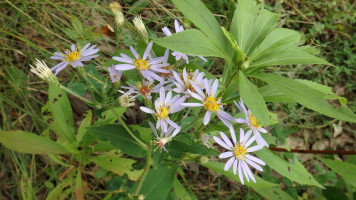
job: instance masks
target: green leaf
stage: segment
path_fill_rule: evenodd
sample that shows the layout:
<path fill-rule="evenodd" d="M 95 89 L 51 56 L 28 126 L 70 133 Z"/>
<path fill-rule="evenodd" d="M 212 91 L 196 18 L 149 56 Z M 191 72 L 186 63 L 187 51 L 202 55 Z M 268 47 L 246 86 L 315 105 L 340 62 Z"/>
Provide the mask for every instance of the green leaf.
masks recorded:
<path fill-rule="evenodd" d="M 295 199 L 286 192 L 276 187 L 272 187 L 274 188 L 254 188 L 255 191 L 266 199 L 271 199 L 288 200 L 292 200 Z"/>
<path fill-rule="evenodd" d="M 263 98 L 259 92 L 258 91 L 255 85 L 249 81 L 242 71 L 239 71 L 239 81 L 241 98 L 242 98 L 244 102 L 251 111 L 262 125 L 267 125 L 269 122 L 269 113 L 267 107 Z"/>
<path fill-rule="evenodd" d="M 253 152 L 271 168 L 283 176 L 291 180 L 303 185 L 311 185 L 316 186 L 320 188 L 325 188 L 317 182 L 308 172 L 304 167 L 298 160 L 294 160 L 294 164 L 289 163 L 284 160 L 269 150 L 265 149 L 263 149 L 255 152 Z"/>
<path fill-rule="evenodd" d="M 252 61 L 258 58 L 262 55 L 277 48 L 281 46 L 298 43 L 297 42 L 300 40 L 301 34 L 293 30 L 282 28 L 276 28 L 269 34 L 267 36 L 258 47 L 253 50 L 253 51 L 249 56 L 251 60 Z"/>
<path fill-rule="evenodd" d="M 79 95 L 82 95 L 86 93 L 87 89 L 87 87 L 84 83 L 80 82 L 71 82 L 67 87 Z"/>
<path fill-rule="evenodd" d="M 101 113 L 101 117 L 103 118 L 99 118 L 93 125 L 97 126 L 102 125 L 110 124 L 114 123 L 117 119 L 117 117 L 120 117 L 126 112 L 127 108 L 125 107 L 115 107 L 117 108 L 111 108 Z M 114 111 L 112 110 L 114 109 Z"/>
<path fill-rule="evenodd" d="M 173 186 L 173 182 L 175 174 L 177 168 L 176 167 L 172 167 L 168 168 L 151 169 L 148 172 L 143 182 L 142 186 L 139 193 L 144 195 L 145 199 L 146 200 L 164 200 L 167 198 L 168 194 Z"/>
<path fill-rule="evenodd" d="M 232 169 L 231 169 L 227 171 L 224 170 L 225 163 L 213 162 L 207 162 L 209 163 L 200 164 L 203 166 L 221 174 L 236 181 L 240 183 L 240 179 L 239 179 L 238 175 L 233 174 L 233 173 Z M 254 181 L 247 182 L 246 180 L 245 184 L 246 186 L 254 188 L 267 188 L 278 187 L 278 184 L 272 183 L 264 180 L 258 176 L 254 175 L 255 179 L 256 179 L 256 183 L 252 182 Z"/>
<path fill-rule="evenodd" d="M 345 192 L 343 188 L 328 186 L 326 186 L 324 191 L 323 189 L 322 192 L 322 193 L 326 200 L 347 200 L 352 198 L 348 198 L 345 194 Z"/>
<path fill-rule="evenodd" d="M 248 45 L 248 41 L 253 30 L 253 25 L 257 17 L 258 7 L 255 1 L 253 0 L 238 0 L 238 4 L 234 13 L 234 14 L 231 25 L 231 29 L 230 31 L 236 40 L 240 48 L 243 52 L 246 52 L 246 48 Z"/>
<path fill-rule="evenodd" d="M 140 137 L 144 142 L 149 143 L 151 140 L 152 142 L 152 129 L 149 127 L 144 127 L 137 125 L 129 125 L 130 129 L 135 132 L 138 132 L 140 136 Z"/>
<path fill-rule="evenodd" d="M 184 186 L 181 184 L 177 177 L 176 178 L 175 176 L 173 185 L 175 197 L 179 198 L 177 199 L 192 200 L 197 200 L 197 199 L 194 194 L 191 193 L 185 190 Z"/>
<path fill-rule="evenodd" d="M 137 162 L 136 161 L 131 159 L 123 158 L 118 156 L 112 155 L 103 155 L 99 156 L 92 156 L 88 158 L 90 161 L 95 163 L 101 167 L 118 175 L 122 176 L 125 174 L 127 174 L 130 180 L 135 181 L 137 181 L 141 174 L 142 174 L 143 170 L 133 170 L 132 165 Z"/>
<path fill-rule="evenodd" d="M 305 52 L 300 50 L 298 46 L 292 45 L 285 45 L 280 47 L 266 53 L 259 58 L 253 61 L 250 65 L 251 69 L 253 67 L 262 67 L 274 65 L 280 65 L 301 64 L 318 64 L 333 65 L 328 62 L 311 54 Z"/>
<path fill-rule="evenodd" d="M 283 93 L 290 98 L 308 108 L 328 116 L 342 120 L 353 122 L 356 122 L 356 115 L 349 110 L 345 107 L 339 108 L 334 108 L 324 99 L 325 95 L 324 93 L 309 87 L 306 85 L 292 79 L 286 78 L 281 76 L 268 74 L 254 74 L 249 76 L 257 78 L 271 85 Z"/>
<path fill-rule="evenodd" d="M 42 154 L 65 154 L 69 153 L 69 151 L 59 144 L 51 140 L 41 136 L 35 135 L 35 134 L 22 131 L 0 131 L 0 143 L 1 143 L 6 147 L 10 149 L 21 153 Z"/>
<path fill-rule="evenodd" d="M 278 184 L 273 183 L 266 181 L 255 174 L 254 176 L 256 180 L 256 183 L 252 182 L 253 181 L 247 182 L 245 182 L 245 185 L 252 188 L 259 194 L 264 197 L 268 199 L 288 199 L 286 200 L 293 199 L 293 198 L 285 192 L 280 189 Z M 227 177 L 237 181 L 240 182 L 240 180 L 237 175 L 233 174 L 232 170 L 231 169 L 227 171 L 224 170 L 225 163 L 211 162 L 207 162 L 209 163 L 201 164 L 201 165 L 217 172 Z"/>
<path fill-rule="evenodd" d="M 244 52 L 248 55 L 259 45 L 261 44 L 261 43 L 270 32 L 275 28 L 279 15 L 276 14 L 269 11 L 265 9 L 262 9 L 259 13 L 253 26 L 251 34 L 248 41 Z"/>
<path fill-rule="evenodd" d="M 325 94 L 324 98 L 327 99 L 339 99 L 339 101 L 342 106 L 346 106 L 347 100 L 346 98 L 339 96 L 334 93 L 333 94 L 332 88 L 318 83 L 312 81 L 299 79 L 294 79 L 297 81 L 308 86 Z"/>
<path fill-rule="evenodd" d="M 172 0 L 173 2 L 180 11 L 190 20 L 202 31 L 209 37 L 210 41 L 213 41 L 214 44 L 218 45 L 219 49 L 218 51 L 223 52 L 226 50 L 226 43 L 224 35 L 221 30 L 220 26 L 215 18 L 208 8 L 199 0 Z"/>
<path fill-rule="evenodd" d="M 137 157 L 143 157 L 146 153 L 144 149 L 135 141 L 133 139 L 126 131 L 121 125 L 112 124 L 108 124 L 106 125 L 93 127 L 89 127 L 88 130 L 91 134 L 97 138 L 102 141 L 110 141 L 111 145 L 121 150 L 125 153 L 132 156 Z"/>
<path fill-rule="evenodd" d="M 171 36 L 160 38 L 153 41 L 161 46 L 171 49 L 171 50 L 193 55 L 206 56 L 224 57 L 224 54 L 213 44 L 209 38 L 200 31 L 195 29 L 191 29 L 172 34 Z"/>
<path fill-rule="evenodd" d="M 186 135 L 179 135 L 175 137 L 174 138 L 167 147 L 168 147 L 168 149 L 169 155 L 173 156 L 179 154 L 177 155 L 183 154 L 188 152 L 194 154 L 206 155 L 213 156 L 211 155 L 216 155 L 216 152 L 212 150 L 207 148 L 203 145 L 200 143 L 192 142 L 192 141 L 189 135 L 185 134 Z"/>
<path fill-rule="evenodd" d="M 52 112 L 53 118 L 53 122 L 58 129 L 55 130 L 57 135 L 63 139 L 65 139 L 70 142 L 72 142 L 75 140 L 73 119 L 72 110 L 69 100 L 65 92 L 58 86 L 51 84 L 50 83 L 48 92 L 50 111 Z"/>
<path fill-rule="evenodd" d="M 81 167 L 78 167 L 77 172 L 75 184 L 75 194 L 76 200 L 84 200 L 84 195 L 82 179 L 81 172 Z"/>
<path fill-rule="evenodd" d="M 88 110 L 85 117 L 81 122 L 80 127 L 78 129 L 76 138 L 78 142 L 82 141 L 83 138 L 87 132 L 86 128 L 90 126 L 91 124 L 92 118 L 92 114 L 91 110 Z"/>
<path fill-rule="evenodd" d="M 341 160 L 328 159 L 318 158 L 319 160 L 325 164 L 325 165 L 338 174 L 347 182 L 355 187 L 356 187 L 356 173 L 355 175 L 356 169 L 356 165 L 354 164 L 349 163 L 340 161 Z"/>
<path fill-rule="evenodd" d="M 258 88 L 258 91 L 266 102 L 294 102 L 294 100 L 285 95 L 281 92 L 276 89 L 272 86 L 271 85 L 268 85 Z"/>

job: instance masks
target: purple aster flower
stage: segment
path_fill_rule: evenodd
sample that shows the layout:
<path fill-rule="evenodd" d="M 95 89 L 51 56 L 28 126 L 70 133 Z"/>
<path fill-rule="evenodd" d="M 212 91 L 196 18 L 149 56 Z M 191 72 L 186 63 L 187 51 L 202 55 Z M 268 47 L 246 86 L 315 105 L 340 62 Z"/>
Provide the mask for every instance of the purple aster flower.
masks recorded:
<path fill-rule="evenodd" d="M 50 57 L 52 59 L 57 60 L 61 60 L 62 62 L 51 68 L 51 71 L 55 71 L 55 76 L 69 64 L 71 64 L 74 69 L 78 66 L 82 67 L 85 65 L 81 62 L 90 60 L 98 56 L 99 55 L 93 55 L 99 51 L 99 49 L 95 49 L 96 45 L 89 47 L 91 43 L 87 43 L 82 49 L 77 48 L 73 43 L 71 46 L 71 50 L 65 50 L 64 53 L 54 52 L 55 55 Z"/>

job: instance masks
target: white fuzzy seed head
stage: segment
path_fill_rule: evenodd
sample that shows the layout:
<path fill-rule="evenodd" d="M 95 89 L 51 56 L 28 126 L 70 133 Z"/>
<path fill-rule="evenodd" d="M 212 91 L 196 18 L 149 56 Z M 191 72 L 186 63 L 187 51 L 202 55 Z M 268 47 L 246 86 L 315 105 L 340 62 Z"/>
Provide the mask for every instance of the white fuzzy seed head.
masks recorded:
<path fill-rule="evenodd" d="M 124 16 L 122 12 L 120 11 L 116 11 L 115 14 L 115 23 L 117 27 L 122 27 L 124 24 Z"/>
<path fill-rule="evenodd" d="M 30 71 L 35 74 L 43 80 L 44 80 L 49 83 L 58 83 L 58 79 L 56 77 L 48 67 L 44 61 L 40 61 L 39 59 L 36 59 L 35 64 L 34 62 L 35 67 L 31 65 L 29 66 L 31 67 Z"/>
<path fill-rule="evenodd" d="M 141 16 L 136 16 L 133 20 L 133 22 L 137 30 L 141 36 L 145 41 L 148 41 L 148 34 L 144 24 L 143 23 Z"/>

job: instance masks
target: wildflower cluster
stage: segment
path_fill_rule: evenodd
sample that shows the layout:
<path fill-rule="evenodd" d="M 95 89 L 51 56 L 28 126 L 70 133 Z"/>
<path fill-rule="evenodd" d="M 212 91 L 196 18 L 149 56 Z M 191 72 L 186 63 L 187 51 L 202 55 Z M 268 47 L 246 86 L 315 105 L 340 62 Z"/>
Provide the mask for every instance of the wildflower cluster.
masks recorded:
<path fill-rule="evenodd" d="M 175 51 L 170 54 L 175 57 L 175 63 L 169 63 L 169 49 L 167 49 L 162 57 L 156 57 L 152 50 L 153 42 L 149 42 L 142 56 L 140 55 L 134 47 L 130 47 L 132 56 L 122 53 L 118 56 L 112 58 L 120 63 L 108 67 L 109 77 L 112 83 L 120 87 L 118 92 L 122 94 L 118 99 L 119 104 L 123 107 L 130 107 L 136 105 L 136 100 L 139 96 L 144 99 L 145 105 L 140 107 L 140 110 L 146 113 L 151 114 L 156 123 L 149 121 L 149 124 L 155 136 L 155 140 L 154 144 L 168 153 L 168 149 L 165 145 L 171 141 L 182 129 L 178 121 L 173 120 L 172 115 L 189 107 L 201 107 L 200 115 L 204 115 L 203 120 L 203 125 L 207 126 L 214 116 L 217 116 L 222 123 L 229 129 L 232 141 L 222 132 L 220 132 L 221 139 L 215 136 L 213 138 L 219 145 L 228 150 L 227 152 L 220 154 L 219 158 L 230 158 L 227 162 L 224 169 L 228 170 L 232 165 L 234 174 L 238 173 L 241 182 L 244 183 L 243 174 L 246 178 L 248 182 L 250 180 L 256 181 L 249 167 L 250 166 L 260 171 L 263 171 L 260 165 L 265 165 L 265 162 L 250 154 L 259 150 L 268 145 L 260 133 L 265 133 L 268 131 L 259 125 L 257 120 L 251 111 L 247 110 L 242 100 L 238 103 L 235 102 L 236 106 L 245 114 L 246 119 L 237 119 L 225 111 L 225 106 L 219 93 L 219 80 L 206 78 L 205 73 L 197 69 L 193 71 L 181 65 L 189 64 L 189 55 Z M 88 43 L 82 48 L 72 45 L 70 50 L 65 50 L 64 53 L 55 52 L 51 58 L 55 60 L 60 60 L 61 62 L 50 69 L 42 67 L 46 64 L 41 64 L 37 61 L 38 70 L 32 70 L 43 79 L 53 79 L 53 75 L 50 71 L 54 71 L 56 75 L 70 64 L 74 68 L 84 66 L 83 61 L 87 61 L 97 57 L 98 49 Z M 122 83 L 123 71 L 135 70 L 140 78 L 136 83 Z M 140 17 L 135 17 L 134 23 L 139 33 L 145 39 L 147 39 L 147 32 L 143 23 Z M 236 140 L 234 125 L 237 123 L 247 124 L 250 129 L 244 135 L 244 130 L 240 128 L 240 141 Z M 209 148 L 213 146 L 209 143 L 210 136 L 205 133 L 201 132 L 202 138 L 202 142 Z M 116 22 L 120 27 L 123 24 L 122 13 L 116 12 Z M 181 32 L 185 29 L 175 19 L 174 24 L 176 33 Z M 172 34 L 167 27 L 163 27 L 163 32 L 167 37 Z M 250 147 L 256 140 L 257 145 Z M 207 61 L 204 57 L 199 56 L 202 60 Z"/>

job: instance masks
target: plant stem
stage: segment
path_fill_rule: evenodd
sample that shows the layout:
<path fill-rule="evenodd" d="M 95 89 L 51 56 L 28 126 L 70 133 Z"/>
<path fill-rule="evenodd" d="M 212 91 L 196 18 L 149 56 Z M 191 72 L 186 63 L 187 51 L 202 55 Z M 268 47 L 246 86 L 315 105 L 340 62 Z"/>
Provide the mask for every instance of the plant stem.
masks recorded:
<path fill-rule="evenodd" d="M 90 86 L 90 88 L 102 98 L 104 99 L 104 97 L 102 93 L 98 91 L 88 78 L 85 73 L 85 72 L 84 68 L 80 67 L 77 67 L 77 69 L 80 74 L 84 79 Z"/>
<path fill-rule="evenodd" d="M 67 92 L 68 93 L 69 93 L 74 96 L 80 99 L 90 105 L 93 105 L 94 103 L 94 102 L 83 97 L 79 95 L 70 89 L 62 85 L 60 85 L 60 88 Z"/>
<path fill-rule="evenodd" d="M 234 81 L 236 76 L 237 76 L 239 70 L 236 70 L 232 76 L 228 83 L 222 92 L 221 91 L 219 95 L 217 96 L 222 97 L 223 97 L 228 89 L 229 89 L 231 85 Z"/>
<path fill-rule="evenodd" d="M 148 149 L 147 145 L 140 140 L 140 139 L 136 137 L 128 127 L 124 121 L 122 120 L 121 116 L 119 116 L 114 108 L 111 109 L 112 111 L 119 121 L 124 128 L 135 141 L 146 150 Z"/>
<path fill-rule="evenodd" d="M 138 184 L 134 193 L 134 196 L 138 196 L 144 180 L 151 165 L 151 158 L 152 150 L 152 146 L 149 146 L 148 149 L 147 155 L 146 164 L 144 168 L 144 170 L 138 181 Z"/>

